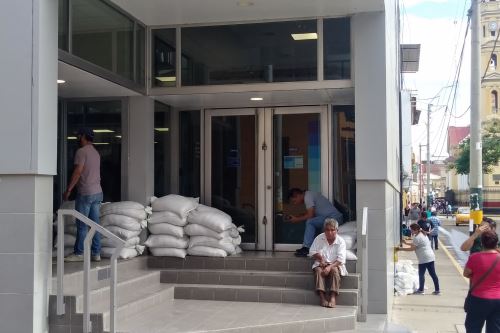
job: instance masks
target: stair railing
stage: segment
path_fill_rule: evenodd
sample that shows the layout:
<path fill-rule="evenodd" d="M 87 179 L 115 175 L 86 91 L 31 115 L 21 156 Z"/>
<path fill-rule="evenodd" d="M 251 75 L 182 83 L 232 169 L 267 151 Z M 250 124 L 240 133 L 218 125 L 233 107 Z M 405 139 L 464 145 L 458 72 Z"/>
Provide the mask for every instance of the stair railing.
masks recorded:
<path fill-rule="evenodd" d="M 117 273 L 117 259 L 121 251 L 125 245 L 125 241 L 120 238 L 82 214 L 73 209 L 61 209 L 57 211 L 58 217 L 58 235 L 57 264 L 57 315 L 65 315 L 65 306 L 63 297 L 64 291 L 63 285 L 64 277 L 64 216 L 72 216 L 84 223 L 90 227 L 84 241 L 84 268 L 83 305 L 84 309 L 83 320 L 83 332 L 90 333 L 92 330 L 90 318 L 90 264 L 91 246 L 92 240 L 96 232 L 98 232 L 109 239 L 114 244 L 116 248 L 111 257 L 110 261 L 111 265 L 110 280 L 110 333 L 116 333 L 116 295 Z"/>
<path fill-rule="evenodd" d="M 360 309 L 358 316 L 358 321 L 362 322 L 366 322 L 367 318 L 368 291 L 368 250 L 367 227 L 368 211 L 368 207 L 364 207 L 363 210 L 362 222 L 361 231 L 361 248 L 358 243 L 358 266 L 360 268 L 361 276 Z"/>

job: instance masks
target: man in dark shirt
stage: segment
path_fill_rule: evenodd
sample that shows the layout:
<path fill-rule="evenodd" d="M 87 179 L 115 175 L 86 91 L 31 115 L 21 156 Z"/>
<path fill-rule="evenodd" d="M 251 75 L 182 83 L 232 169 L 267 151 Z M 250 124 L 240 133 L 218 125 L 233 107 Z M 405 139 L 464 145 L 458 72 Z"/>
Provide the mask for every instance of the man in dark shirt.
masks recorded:
<path fill-rule="evenodd" d="M 427 219 L 427 212 L 423 211 L 420 216 L 421 217 L 417 222 L 420 227 L 421 228 L 423 233 L 429 237 L 431 226 L 430 222 Z"/>
<path fill-rule="evenodd" d="M 461 245 L 461 251 L 470 251 L 470 255 L 471 254 L 482 251 L 483 249 L 481 242 L 481 235 L 484 231 L 489 230 L 496 231 L 496 222 L 490 218 L 484 216 L 482 225 L 477 227 L 473 234 Z M 500 241 L 496 250 L 500 252 Z"/>

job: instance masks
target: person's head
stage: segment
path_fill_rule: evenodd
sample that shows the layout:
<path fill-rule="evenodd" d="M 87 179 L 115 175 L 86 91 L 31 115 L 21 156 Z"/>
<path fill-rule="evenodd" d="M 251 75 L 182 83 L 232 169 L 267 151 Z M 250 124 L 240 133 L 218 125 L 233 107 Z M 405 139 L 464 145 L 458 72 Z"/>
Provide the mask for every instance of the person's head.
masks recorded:
<path fill-rule="evenodd" d="M 423 213 L 422 211 L 420 215 L 423 220 L 426 220 L 427 218 L 427 213 L 424 211 Z"/>
<path fill-rule="evenodd" d="M 487 217 L 483 217 L 482 224 L 488 224 L 491 230 L 496 232 L 496 226 L 497 228 L 496 222 L 492 219 Z"/>
<path fill-rule="evenodd" d="M 324 222 L 323 230 L 328 241 L 334 241 L 336 237 L 339 225 L 337 220 L 333 218 L 326 218 Z"/>
<path fill-rule="evenodd" d="M 431 216 L 437 216 L 437 212 L 434 210 L 435 211 L 431 211 Z"/>
<path fill-rule="evenodd" d="M 491 230 L 487 230 L 481 234 L 481 243 L 483 247 L 483 249 L 488 250 L 492 250 L 497 248 L 498 244 L 498 236 L 495 231 Z"/>
<path fill-rule="evenodd" d="M 80 144 L 83 145 L 89 142 L 93 142 L 94 138 L 94 132 L 91 128 L 83 127 L 78 130 L 77 134 Z"/>
<path fill-rule="evenodd" d="M 419 225 L 416 223 L 414 223 L 410 225 L 410 229 L 412 233 L 413 234 L 415 235 L 419 233 L 421 229 Z"/>
<path fill-rule="evenodd" d="M 288 197 L 289 201 L 294 205 L 298 205 L 304 203 L 304 191 L 301 189 L 297 188 L 294 188 L 290 189 Z"/>

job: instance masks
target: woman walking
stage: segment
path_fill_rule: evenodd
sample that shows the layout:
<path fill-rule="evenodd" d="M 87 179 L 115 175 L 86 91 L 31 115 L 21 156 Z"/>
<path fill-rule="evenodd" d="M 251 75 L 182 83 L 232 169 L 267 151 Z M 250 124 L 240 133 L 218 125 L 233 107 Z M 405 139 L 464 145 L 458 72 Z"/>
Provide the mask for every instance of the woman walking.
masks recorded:
<path fill-rule="evenodd" d="M 398 250 L 407 251 L 415 251 L 418 261 L 419 283 L 419 289 L 413 293 L 419 295 L 424 294 L 425 275 L 426 269 L 433 280 L 435 291 L 434 289 L 433 295 L 439 295 L 440 293 L 439 281 L 435 269 L 435 255 L 433 250 L 432 250 L 430 241 L 426 234 L 422 230 L 418 224 L 414 223 L 410 227 L 412 235 L 414 235 L 413 242 L 410 243 L 403 239 L 403 244 L 410 246 L 408 247 L 402 247 Z"/>
<path fill-rule="evenodd" d="M 486 333 L 500 333 L 500 255 L 497 250 L 498 236 L 493 230 L 486 230 L 481 235 L 482 251 L 475 253 L 470 256 L 463 273 L 464 276 L 470 279 L 471 285 L 465 309 L 467 313 L 465 323 L 467 333 L 480 333 L 486 321 Z"/>

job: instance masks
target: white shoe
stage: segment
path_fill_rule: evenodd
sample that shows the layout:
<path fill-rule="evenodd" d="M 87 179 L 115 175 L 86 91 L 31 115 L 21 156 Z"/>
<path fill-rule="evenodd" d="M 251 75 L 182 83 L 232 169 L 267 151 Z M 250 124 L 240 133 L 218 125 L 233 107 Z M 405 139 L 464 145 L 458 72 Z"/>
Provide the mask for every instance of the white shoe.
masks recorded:
<path fill-rule="evenodd" d="M 83 262 L 84 260 L 84 259 L 83 255 L 80 255 L 73 253 L 64 258 L 64 261 L 67 262 Z"/>
<path fill-rule="evenodd" d="M 99 255 L 92 255 L 91 258 L 92 261 L 96 262 L 100 262 L 101 260 L 101 256 Z"/>

